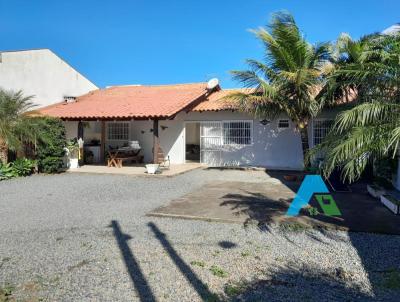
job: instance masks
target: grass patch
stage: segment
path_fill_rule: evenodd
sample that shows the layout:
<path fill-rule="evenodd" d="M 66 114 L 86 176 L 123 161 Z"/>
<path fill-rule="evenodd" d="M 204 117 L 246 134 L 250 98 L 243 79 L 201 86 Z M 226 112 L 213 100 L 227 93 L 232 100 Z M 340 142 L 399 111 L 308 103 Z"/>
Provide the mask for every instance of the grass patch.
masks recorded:
<path fill-rule="evenodd" d="M 210 270 L 214 276 L 220 277 L 223 278 L 228 277 L 229 274 L 221 268 L 215 265 L 212 265 L 210 268 Z"/>
<path fill-rule="evenodd" d="M 247 257 L 250 256 L 251 252 L 250 254 L 250 251 L 244 251 L 242 252 L 241 253 L 242 258 L 243 257 Z"/>
<path fill-rule="evenodd" d="M 400 289 L 400 271 L 397 269 L 390 269 L 392 270 L 388 270 L 385 274 L 382 286 L 388 289 Z"/>
<path fill-rule="evenodd" d="M 204 301 L 207 302 L 217 302 L 221 301 L 218 295 L 216 294 L 209 294 L 207 297 L 206 296 Z"/>
<path fill-rule="evenodd" d="M 189 263 L 193 266 L 205 267 L 205 262 L 201 261 L 192 261 Z"/>
<path fill-rule="evenodd" d="M 230 297 L 238 296 L 246 290 L 247 286 L 244 282 L 238 282 L 234 283 L 229 283 L 225 285 L 224 290 L 225 294 Z"/>
<path fill-rule="evenodd" d="M 0 288 L 0 302 L 4 302 L 13 301 L 12 295 L 14 290 L 15 290 L 15 287 L 9 284 L 6 284 L 4 287 Z"/>
<path fill-rule="evenodd" d="M 285 232 L 302 232 L 310 229 L 310 227 L 304 224 L 303 224 L 296 222 L 284 222 L 280 224 L 279 225 L 279 230 Z"/>

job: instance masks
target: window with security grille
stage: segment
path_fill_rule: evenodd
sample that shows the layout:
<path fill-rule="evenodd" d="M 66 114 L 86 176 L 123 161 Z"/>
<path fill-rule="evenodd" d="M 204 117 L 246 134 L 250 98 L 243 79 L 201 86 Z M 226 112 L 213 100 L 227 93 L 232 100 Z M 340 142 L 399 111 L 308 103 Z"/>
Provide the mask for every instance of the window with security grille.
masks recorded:
<path fill-rule="evenodd" d="M 111 123 L 108 123 L 108 140 L 129 140 L 129 123 L 125 122 L 115 122 Z"/>
<path fill-rule="evenodd" d="M 314 120 L 313 125 L 313 135 L 314 145 L 316 145 L 320 144 L 329 132 L 333 124 L 333 120 Z"/>
<path fill-rule="evenodd" d="M 223 145 L 248 145 L 252 144 L 252 137 L 253 133 L 252 128 L 252 121 L 227 121 L 223 123 Z"/>

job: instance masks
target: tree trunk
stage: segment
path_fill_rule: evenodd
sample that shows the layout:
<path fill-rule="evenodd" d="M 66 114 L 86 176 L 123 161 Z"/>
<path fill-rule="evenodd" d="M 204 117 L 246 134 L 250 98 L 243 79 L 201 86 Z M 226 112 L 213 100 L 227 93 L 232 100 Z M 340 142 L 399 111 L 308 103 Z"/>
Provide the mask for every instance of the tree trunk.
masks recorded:
<path fill-rule="evenodd" d="M 309 148 L 309 144 L 308 129 L 307 125 L 299 129 L 301 137 L 302 147 L 303 156 L 304 168 L 307 168 L 308 166 L 307 159 L 306 161 L 306 156 L 308 152 Z"/>
<path fill-rule="evenodd" d="M 4 163 L 2 164 L 7 164 L 8 162 L 8 147 L 6 143 L 2 140 L 0 138 L 0 162 Z"/>

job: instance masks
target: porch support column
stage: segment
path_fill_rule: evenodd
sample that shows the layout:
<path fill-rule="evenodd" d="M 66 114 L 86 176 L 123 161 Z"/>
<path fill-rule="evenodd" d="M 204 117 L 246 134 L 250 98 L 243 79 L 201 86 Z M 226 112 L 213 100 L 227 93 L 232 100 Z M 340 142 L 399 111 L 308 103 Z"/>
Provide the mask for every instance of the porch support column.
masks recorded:
<path fill-rule="evenodd" d="M 105 161 L 105 136 L 106 138 L 105 131 L 105 122 L 103 119 L 101 122 L 101 137 L 100 154 L 100 159 L 103 164 Z"/>
<path fill-rule="evenodd" d="M 156 164 L 158 163 L 158 159 L 159 143 L 159 132 L 158 130 L 159 126 L 159 122 L 156 118 L 154 121 L 153 119 L 153 163 Z"/>

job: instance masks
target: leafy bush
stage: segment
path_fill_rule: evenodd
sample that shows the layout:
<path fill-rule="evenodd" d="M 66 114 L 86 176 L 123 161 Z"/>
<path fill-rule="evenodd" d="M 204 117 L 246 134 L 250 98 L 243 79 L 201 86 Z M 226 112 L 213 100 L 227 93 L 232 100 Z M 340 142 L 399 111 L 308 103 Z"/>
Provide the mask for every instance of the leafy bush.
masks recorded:
<path fill-rule="evenodd" d="M 0 180 L 8 179 L 21 176 L 27 176 L 33 173 L 36 165 L 36 161 L 27 159 L 25 158 L 20 158 L 13 162 L 6 164 L 1 164 L 0 162 Z"/>
<path fill-rule="evenodd" d="M 26 176 L 31 175 L 34 171 L 36 164 L 36 162 L 37 161 L 24 158 L 20 158 L 12 162 L 11 166 L 13 171 L 15 172 L 16 176 Z"/>
<path fill-rule="evenodd" d="M 0 161 L 0 180 L 8 179 L 16 177 L 17 175 L 13 168 L 11 163 L 6 164 L 2 164 Z"/>
<path fill-rule="evenodd" d="M 40 140 L 37 145 L 36 154 L 37 152 L 38 167 L 39 171 L 45 173 L 56 173 L 60 171 L 63 167 L 64 163 L 63 159 L 64 159 L 66 143 L 65 128 L 61 120 L 53 118 L 45 117 L 47 118 L 40 118 Z"/>

